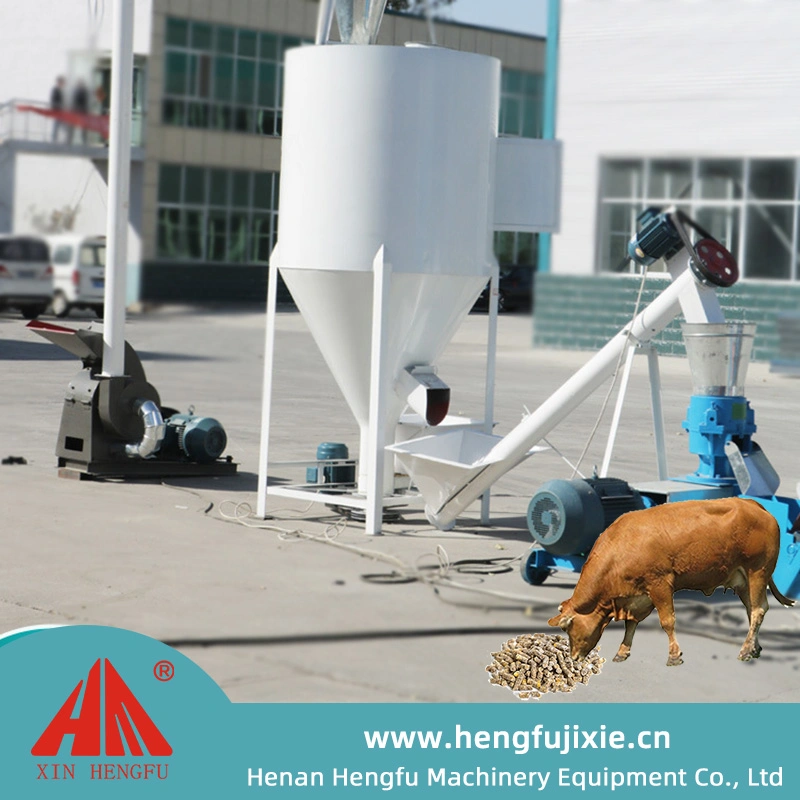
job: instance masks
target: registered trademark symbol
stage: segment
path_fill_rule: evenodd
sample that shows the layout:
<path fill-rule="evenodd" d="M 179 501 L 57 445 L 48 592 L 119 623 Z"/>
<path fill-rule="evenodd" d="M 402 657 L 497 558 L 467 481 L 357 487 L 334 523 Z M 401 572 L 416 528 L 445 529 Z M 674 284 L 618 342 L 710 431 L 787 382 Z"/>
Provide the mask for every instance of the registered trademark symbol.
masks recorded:
<path fill-rule="evenodd" d="M 173 664 L 167 660 L 161 660 L 156 663 L 153 669 L 153 673 L 157 680 L 164 682 L 169 681 L 174 677 L 175 668 Z"/>

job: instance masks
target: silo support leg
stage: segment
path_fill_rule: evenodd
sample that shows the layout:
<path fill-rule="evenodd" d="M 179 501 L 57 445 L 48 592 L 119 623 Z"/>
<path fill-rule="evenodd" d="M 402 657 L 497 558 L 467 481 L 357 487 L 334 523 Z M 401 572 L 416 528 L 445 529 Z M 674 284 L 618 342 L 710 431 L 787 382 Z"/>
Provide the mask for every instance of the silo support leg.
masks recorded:
<path fill-rule="evenodd" d="M 388 302 L 391 284 L 391 266 L 385 259 L 382 246 L 373 260 L 373 289 L 369 421 L 368 474 L 366 524 L 366 534 L 371 535 L 380 534 L 383 514 L 386 433 L 384 421 L 387 413 L 387 393 L 390 388 L 385 374 L 387 322 Z"/>

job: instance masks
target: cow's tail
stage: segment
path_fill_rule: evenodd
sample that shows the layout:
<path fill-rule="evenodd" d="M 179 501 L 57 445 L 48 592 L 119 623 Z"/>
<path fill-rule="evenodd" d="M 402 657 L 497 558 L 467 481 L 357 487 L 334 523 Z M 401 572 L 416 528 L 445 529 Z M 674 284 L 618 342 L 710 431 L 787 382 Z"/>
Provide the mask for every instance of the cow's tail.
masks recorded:
<path fill-rule="evenodd" d="M 795 604 L 794 601 L 787 598 L 779 591 L 775 585 L 771 577 L 768 583 L 769 587 L 773 595 L 779 602 L 785 606 L 792 606 Z"/>

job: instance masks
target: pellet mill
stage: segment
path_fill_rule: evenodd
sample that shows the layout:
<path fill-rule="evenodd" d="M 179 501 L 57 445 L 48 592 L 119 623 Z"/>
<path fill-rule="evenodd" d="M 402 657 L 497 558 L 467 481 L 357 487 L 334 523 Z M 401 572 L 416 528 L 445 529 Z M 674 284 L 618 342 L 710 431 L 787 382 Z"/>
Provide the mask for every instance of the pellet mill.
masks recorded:
<path fill-rule="evenodd" d="M 546 483 L 530 502 L 527 520 L 536 543 L 523 564 L 524 579 L 539 584 L 557 569 L 579 570 L 596 538 L 621 513 L 653 504 L 736 495 L 752 496 L 774 514 L 782 530 L 781 553 L 774 579 L 783 594 L 800 597 L 800 545 L 790 529 L 800 509 L 796 500 L 775 496 L 779 479 L 753 438 L 755 418 L 743 390 L 753 335 L 753 326 L 727 323 L 715 292 L 736 282 L 739 270 L 730 252 L 679 210 L 648 209 L 627 255 L 645 267 L 662 258 L 671 279 L 662 292 L 563 385 L 503 438 L 492 434 L 497 266 L 490 247 L 492 230 L 556 231 L 560 150 L 557 142 L 498 137 L 500 64 L 493 58 L 422 45 L 392 47 L 375 44 L 384 3 L 355 0 L 321 2 L 316 46 L 290 50 L 286 60 L 279 240 L 270 262 L 257 516 L 267 516 L 267 496 L 278 495 L 320 502 L 364 516 L 367 534 L 379 534 L 384 516 L 423 505 L 428 521 L 446 531 L 470 504 L 482 497 L 482 521 L 489 521 L 488 491 L 498 479 L 539 449 L 545 436 L 621 368 L 622 382 L 603 468 L 596 478 Z M 351 459 L 344 443 L 324 442 L 308 462 L 269 462 L 277 274 L 282 274 L 361 430 L 358 458 Z M 491 281 L 484 418 L 476 420 L 448 415 L 450 391 L 434 364 L 487 281 Z M 650 341 L 681 313 L 694 386 L 684 427 L 700 464 L 692 475 L 669 478 L 666 465 L 658 360 Z M 660 480 L 643 485 L 606 476 L 633 356 L 636 351 L 647 351 Z M 290 465 L 306 468 L 304 483 L 268 485 L 267 469 Z M 327 43 L 334 9 L 343 43 Z"/>

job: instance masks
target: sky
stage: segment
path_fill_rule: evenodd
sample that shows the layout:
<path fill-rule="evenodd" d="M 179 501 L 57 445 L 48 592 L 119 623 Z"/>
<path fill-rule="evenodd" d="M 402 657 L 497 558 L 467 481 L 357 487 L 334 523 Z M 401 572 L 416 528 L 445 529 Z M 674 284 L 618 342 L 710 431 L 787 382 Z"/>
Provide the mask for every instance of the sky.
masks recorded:
<path fill-rule="evenodd" d="M 453 4 L 438 11 L 439 15 L 456 21 L 530 34 L 546 35 L 546 22 L 547 0 L 456 0 Z"/>

